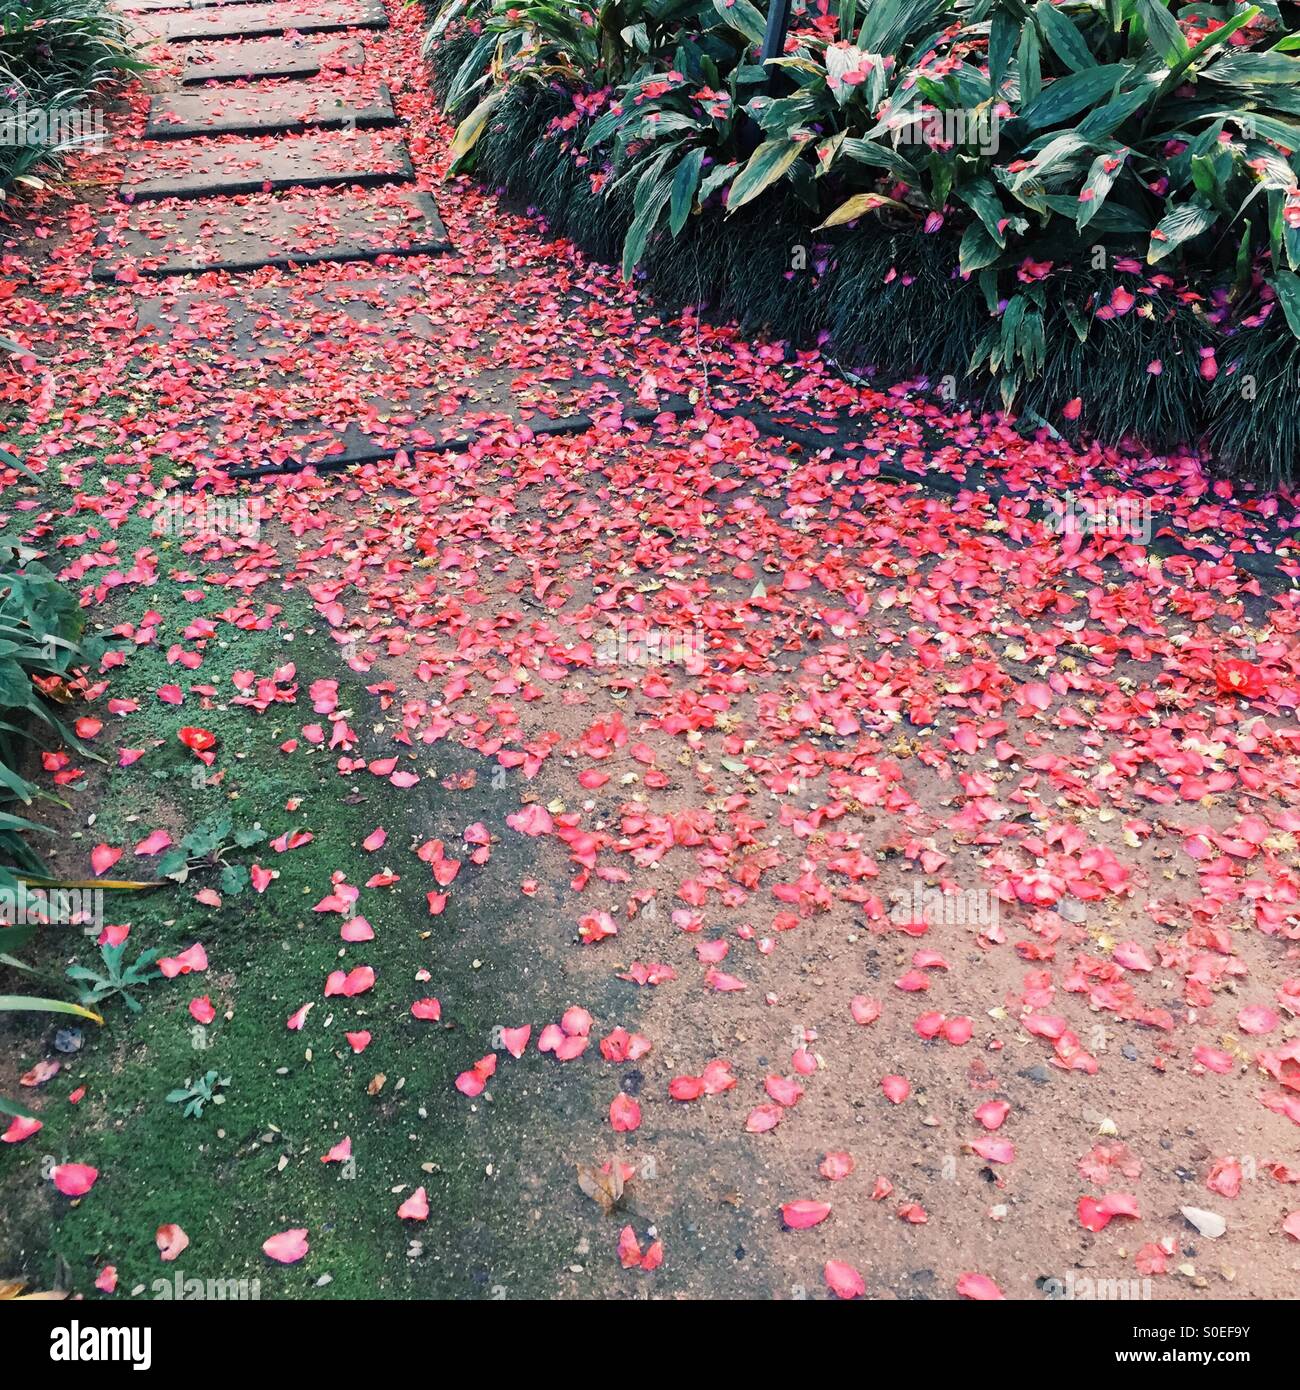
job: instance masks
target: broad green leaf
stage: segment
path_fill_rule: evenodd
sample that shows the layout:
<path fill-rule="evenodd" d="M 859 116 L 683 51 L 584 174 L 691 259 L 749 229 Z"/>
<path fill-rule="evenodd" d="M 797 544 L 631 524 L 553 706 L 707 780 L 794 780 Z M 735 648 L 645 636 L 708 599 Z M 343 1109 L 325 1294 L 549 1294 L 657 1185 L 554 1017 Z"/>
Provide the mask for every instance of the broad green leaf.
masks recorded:
<path fill-rule="evenodd" d="M 1091 111 L 1081 120 L 1076 128 L 1078 134 L 1090 141 L 1100 141 L 1110 136 L 1151 98 L 1157 89 L 1154 77 L 1146 76 L 1134 87 Z"/>
<path fill-rule="evenodd" d="M 714 0 L 714 9 L 724 24 L 748 38 L 752 43 L 761 44 L 765 34 L 765 18 L 749 0 Z"/>
<path fill-rule="evenodd" d="M 1007 71 L 1015 44 L 1018 30 L 1017 22 L 1006 10 L 998 9 L 991 21 L 988 47 L 990 80 L 993 91 L 997 92 Z"/>
<path fill-rule="evenodd" d="M 629 278 L 644 254 L 648 242 L 671 195 L 673 178 L 662 173 L 663 165 L 673 152 L 671 146 L 642 176 L 638 184 L 634 200 L 634 217 L 624 242 L 622 268 L 624 277 Z"/>
<path fill-rule="evenodd" d="M 1169 255 L 1183 244 L 1213 227 L 1219 216 L 1215 209 L 1198 203 L 1188 203 L 1177 207 L 1168 212 L 1153 231 L 1147 258 L 1148 264 L 1155 264 Z"/>
<path fill-rule="evenodd" d="M 1225 45 L 1233 34 L 1247 25 L 1261 13 L 1260 6 L 1250 6 L 1225 21 L 1222 26 L 1206 35 L 1183 56 L 1171 69 L 1161 84 L 1161 95 L 1177 86 L 1184 74 L 1194 66 L 1204 55 Z"/>
<path fill-rule="evenodd" d="M 1189 53 L 1189 45 L 1177 22 L 1162 0 L 1136 0 L 1138 10 L 1152 45 L 1162 62 L 1172 67 Z"/>
<path fill-rule="evenodd" d="M 806 147 L 806 142 L 789 139 L 771 139 L 759 145 L 731 185 L 727 201 L 727 214 L 731 214 L 750 201 L 783 176 L 788 168 Z"/>
<path fill-rule="evenodd" d="M 82 1017 L 99 1024 L 103 1024 L 103 1017 L 79 1005 L 60 1000 L 21 995 L 2 995 L 0 999 L 0 1012 L 44 1012 L 66 1014 Z"/>
<path fill-rule="evenodd" d="M 1109 64 L 1069 74 L 1056 79 L 1043 89 L 1042 94 L 1019 113 L 1019 118 L 1031 132 L 1050 128 L 1058 125 L 1109 96 L 1118 81 L 1129 73 L 1128 65 L 1123 64 Z"/>
<path fill-rule="evenodd" d="M 444 107 L 449 115 L 460 109 L 475 89 L 490 78 L 490 64 L 500 42 L 499 36 L 494 32 L 487 32 L 479 37 L 448 87 L 444 99 Z"/>
<path fill-rule="evenodd" d="M 1024 23 L 1017 52 L 1017 65 L 1022 109 L 1033 104 L 1041 94 L 1041 51 L 1036 26 L 1031 23 Z"/>
<path fill-rule="evenodd" d="M 505 97 L 508 89 L 503 85 L 482 100 L 457 128 L 450 149 L 453 168 L 472 151 L 486 128 L 492 113 Z"/>
<path fill-rule="evenodd" d="M 1001 254 L 1001 249 L 982 222 L 977 220 L 969 224 L 963 234 L 959 247 L 959 265 L 962 274 L 970 274 L 993 264 Z"/>
<path fill-rule="evenodd" d="M 701 182 L 698 199 L 701 204 L 726 183 L 735 173 L 739 166 L 736 162 L 729 162 L 720 165 L 711 170 Z"/>
<path fill-rule="evenodd" d="M 914 187 L 920 183 L 920 175 L 915 165 L 890 145 L 869 139 L 846 138 L 842 143 L 840 151 L 844 157 L 875 168 L 882 168 L 902 179 Z"/>
<path fill-rule="evenodd" d="M 989 236 L 999 248 L 1005 248 L 1006 243 L 1005 226 L 1008 216 L 991 181 L 981 178 L 959 187 L 955 191 L 956 196 L 966 203 L 977 215 Z"/>
<path fill-rule="evenodd" d="M 1204 119 L 1221 119 L 1233 123 L 1248 138 L 1264 139 L 1292 150 L 1300 149 L 1300 126 L 1253 110 L 1238 109 L 1234 110 L 1218 110 L 1202 113 Z"/>
<path fill-rule="evenodd" d="M 1279 268 L 1268 282 L 1275 291 L 1289 328 L 1297 339 L 1300 339 L 1300 276 L 1289 270 Z"/>
<path fill-rule="evenodd" d="M 1096 60 L 1083 37 L 1071 19 L 1050 0 L 1039 0 L 1033 12 L 1047 43 L 1066 66 L 1075 73 L 1097 66 Z"/>
<path fill-rule="evenodd" d="M 1096 216 L 1124 166 L 1130 152 L 1127 148 L 1117 146 L 1112 150 L 1103 152 L 1094 160 L 1080 195 L 1079 208 L 1076 224 L 1081 231 Z"/>
<path fill-rule="evenodd" d="M 906 205 L 892 198 L 874 193 L 868 192 L 854 195 L 841 204 L 819 225 L 813 230 L 821 230 L 847 223 L 884 206 L 894 207 L 904 212 L 911 213 Z"/>
<path fill-rule="evenodd" d="M 901 41 L 909 34 L 916 35 L 938 15 L 951 8 L 951 0 L 871 0 L 861 29 L 857 38 L 857 47 L 873 53 L 892 54 L 898 51 Z M 770 4 L 780 0 L 769 0 Z"/>
<path fill-rule="evenodd" d="M 865 54 L 854 46 L 833 46 L 827 48 L 823 56 L 827 75 L 832 84 L 832 89 L 839 105 L 843 106 L 853 97 L 855 89 L 852 85 L 844 84 L 841 79 L 848 73 L 856 72 L 863 65 Z"/>
<path fill-rule="evenodd" d="M 1247 52 L 1229 52 L 1201 70 L 1200 77 L 1225 85 L 1259 85 L 1282 84 L 1290 85 L 1300 83 L 1300 59 L 1276 53 Z"/>

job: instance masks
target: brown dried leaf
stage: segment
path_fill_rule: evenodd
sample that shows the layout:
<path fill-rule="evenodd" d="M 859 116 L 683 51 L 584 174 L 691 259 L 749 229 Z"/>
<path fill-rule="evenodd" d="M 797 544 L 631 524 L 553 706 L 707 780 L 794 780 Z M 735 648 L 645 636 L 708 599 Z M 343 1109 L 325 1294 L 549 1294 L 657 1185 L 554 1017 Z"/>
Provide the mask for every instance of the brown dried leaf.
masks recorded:
<path fill-rule="evenodd" d="M 608 1172 L 590 1165 L 575 1164 L 579 1187 L 587 1196 L 598 1203 L 607 1214 L 613 1211 L 623 1200 L 625 1193 L 625 1186 L 618 1163 L 607 1164 Z"/>

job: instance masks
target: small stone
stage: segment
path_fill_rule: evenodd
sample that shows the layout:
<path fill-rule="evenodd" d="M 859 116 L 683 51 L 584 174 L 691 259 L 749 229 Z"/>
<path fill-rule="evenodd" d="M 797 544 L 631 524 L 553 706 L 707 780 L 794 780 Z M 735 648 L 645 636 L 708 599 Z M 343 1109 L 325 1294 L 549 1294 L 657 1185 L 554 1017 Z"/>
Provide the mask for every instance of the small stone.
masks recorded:
<path fill-rule="evenodd" d="M 1183 1205 L 1180 1210 L 1185 1219 L 1205 1238 L 1216 1239 L 1222 1236 L 1227 1230 L 1226 1220 L 1215 1212 Z"/>

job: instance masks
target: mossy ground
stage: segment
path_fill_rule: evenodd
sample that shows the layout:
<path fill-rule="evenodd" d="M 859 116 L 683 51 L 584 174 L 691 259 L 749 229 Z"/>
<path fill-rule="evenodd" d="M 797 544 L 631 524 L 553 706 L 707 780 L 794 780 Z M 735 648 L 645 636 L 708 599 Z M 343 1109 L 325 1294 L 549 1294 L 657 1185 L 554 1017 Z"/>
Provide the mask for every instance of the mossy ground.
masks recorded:
<path fill-rule="evenodd" d="M 453 1089 L 454 1077 L 490 1050 L 493 1026 L 527 1021 L 497 1013 L 526 983 L 530 1006 L 556 1018 L 567 1005 L 561 971 L 539 970 L 552 884 L 528 902 L 516 885 L 538 865 L 510 862 L 520 852 L 499 845 L 487 867 L 464 866 L 444 915 L 431 918 L 407 845 L 441 835 L 452 848 L 474 820 L 499 826 L 519 794 L 450 740 L 408 757 L 424 780 L 405 792 L 366 772 L 342 778 L 328 749 L 279 749 L 313 718 L 306 690 L 316 678 L 339 679 L 339 702 L 372 758 L 397 747 L 375 731 L 375 701 L 345 664 L 303 590 L 267 582 L 253 602 L 282 608 L 266 630 L 242 631 L 224 622 L 196 672 L 167 664 L 167 651 L 191 619 L 229 607 L 232 591 L 210 585 L 202 602 L 185 600 L 205 568 L 134 517 L 114 534 L 123 555 L 150 544 L 161 554 L 156 586 L 122 588 L 92 619 L 103 628 L 162 612 L 160 638 L 132 652 L 111 693 L 140 700 L 140 711 L 111 722 L 95 744 L 110 756 L 72 796 L 58 870 L 83 873 L 92 844 L 132 845 L 160 824 L 174 837 L 224 811 L 238 828 L 258 822 L 274 837 L 294 827 L 312 831 L 310 844 L 280 855 L 265 843 L 231 857 L 274 866 L 281 875 L 263 897 L 248 888 L 213 911 L 193 899 L 204 878 L 142 894 L 107 894 L 106 921 L 131 923 L 129 957 L 151 945 L 170 955 L 201 940 L 210 970 L 146 986 L 136 1015 L 117 998 L 35 1103 L 46 1127 L 29 1141 L 0 1151 L 7 1275 L 87 1292 L 102 1265 L 117 1265 L 120 1295 L 166 1278 L 260 1281 L 260 1296 L 509 1296 L 537 1291 L 538 1281 L 565 1277 L 583 1235 L 577 1191 L 569 1220 L 541 1197 L 559 1181 L 573 1186 L 573 1161 L 592 1156 L 565 1151 L 570 1122 L 594 1103 L 575 1076 L 561 1089 L 541 1076 L 555 1062 L 529 1052 L 497 1096 L 472 1103 Z M 364 891 L 358 908 L 375 926 L 376 940 L 344 948 L 337 915 L 313 912 L 337 869 L 358 886 L 387 863 L 403 876 L 395 886 Z M 299 700 L 258 713 L 226 703 L 235 669 L 267 674 L 293 660 Z M 200 724 L 218 734 L 220 786 L 194 785 L 195 760 L 173 736 L 183 724 Z M 225 1103 L 190 1119 L 165 1094 L 212 1068 L 229 1080 Z M 5 1027 L 15 1075 L 47 1054 L 56 1027 L 33 1016 Z M 63 1159 L 95 1164 L 101 1177 L 88 1197 L 70 1205 L 40 1172 Z M 54 988 L 71 960 L 96 965 L 94 941 L 59 939 L 51 930 L 37 955 Z M 310 1230 L 311 1253 L 303 1263 L 281 1268 L 260 1253 L 268 1235 L 298 1225 Z M 364 963 L 376 969 L 377 989 L 351 1000 L 322 998 L 328 972 Z M 158 701 L 158 686 L 209 683 L 222 693 L 204 710 L 192 694 L 179 709 Z M 155 1228 L 175 1221 L 192 1242 L 173 1267 L 159 1262 Z M 431 1202 L 427 1224 L 398 1221 L 397 1204 L 422 1184 Z M 408 1006 L 427 994 L 444 1001 L 441 1024 L 414 1020 Z M 192 997 L 207 994 L 218 1011 L 214 1024 L 199 1029 L 187 1010 Z M 353 1165 L 323 1164 L 320 1157 L 346 1134 L 353 1141 Z M 448 792 L 441 779 L 477 767 L 474 789 Z M 152 862 L 127 854 L 113 872 L 145 877 Z M 390 837 L 382 851 L 367 855 L 359 842 L 381 824 Z M 375 1035 L 367 1051 L 355 1056 L 343 1033 L 365 1028 Z M 316 1003 L 301 1033 L 286 1030 L 287 1017 L 309 1000 Z M 115 767 L 117 746 L 150 748 L 131 768 Z M 85 1097 L 74 1107 L 65 1097 L 84 1085 Z"/>

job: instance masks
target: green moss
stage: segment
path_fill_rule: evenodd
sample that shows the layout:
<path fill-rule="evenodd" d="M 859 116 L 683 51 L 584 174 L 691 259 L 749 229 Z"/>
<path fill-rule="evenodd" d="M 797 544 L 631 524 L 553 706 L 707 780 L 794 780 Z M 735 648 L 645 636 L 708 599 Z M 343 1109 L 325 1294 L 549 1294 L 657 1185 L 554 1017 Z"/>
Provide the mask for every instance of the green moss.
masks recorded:
<path fill-rule="evenodd" d="M 556 1018 L 572 1000 L 563 994 L 563 968 L 538 970 L 539 952 L 517 946 L 555 934 L 517 893 L 499 889 L 524 877 L 523 851 L 499 845 L 488 867 L 463 866 L 443 916 L 428 916 L 429 873 L 407 847 L 439 835 L 453 854 L 465 827 L 477 819 L 496 826 L 519 801 L 516 789 L 496 789 L 478 757 L 450 744 L 408 756 L 425 779 L 405 792 L 366 772 L 342 778 L 336 750 L 279 747 L 315 719 L 306 691 L 315 678 L 338 679 L 340 702 L 368 757 L 394 752 L 390 734 L 372 732 L 379 715 L 301 590 L 266 584 L 254 601 L 283 607 L 266 631 L 242 631 L 222 622 L 197 671 L 167 664 L 167 652 L 190 620 L 226 609 L 232 592 L 215 586 L 203 603 L 187 604 L 170 568 L 201 574 L 202 564 L 148 534 L 148 523 L 135 518 L 115 534 L 124 555 L 151 543 L 162 555 L 156 586 L 117 591 L 109 626 L 163 612 L 162 632 L 113 675 L 111 694 L 140 700 L 140 710 L 109 726 L 99 744 L 150 749 L 133 767 L 96 770 L 90 788 L 70 798 L 81 819 L 94 803 L 97 817 L 59 857 L 70 868 L 99 840 L 128 847 L 117 873 L 148 874 L 157 860 L 132 860 L 128 849 L 160 823 L 178 840 L 194 823 L 228 810 L 238 827 L 258 821 L 273 837 L 297 826 L 313 833 L 308 846 L 278 854 L 266 843 L 235 857 L 269 864 L 281 874 L 262 897 L 248 889 L 212 910 L 193 900 L 202 878 L 147 894 L 109 895 L 105 919 L 131 922 L 131 943 L 172 954 L 200 940 L 209 955 L 209 971 L 147 986 L 139 1016 L 110 1000 L 104 1030 L 87 1029 L 85 1045 L 41 1095 L 42 1134 L 0 1155 L 0 1247 L 24 1253 L 2 1271 L 43 1285 L 60 1276 L 85 1293 L 102 1264 L 116 1264 L 122 1292 L 166 1278 L 259 1280 L 261 1296 L 523 1296 L 569 1261 L 589 1219 L 574 1185 L 569 1135 L 578 1116 L 593 1114 L 594 1069 L 556 1086 L 552 1058 L 503 1059 L 495 1097 L 472 1103 L 453 1089 L 456 1075 L 490 1050 L 493 1027 Z M 375 941 L 344 947 L 339 915 L 313 912 L 337 869 L 358 886 L 387 863 L 403 877 L 396 885 L 363 891 L 358 909 L 375 926 Z M 264 674 L 294 660 L 299 700 L 258 713 L 228 703 L 234 669 Z M 86 1199 L 71 1205 L 35 1172 L 42 1156 L 95 1164 L 102 1176 Z M 230 1078 L 226 1102 L 187 1119 L 166 1092 L 210 1068 Z M 172 737 L 181 724 L 199 724 L 217 733 L 220 786 L 193 786 L 196 759 Z M 302 1264 L 281 1268 L 260 1253 L 266 1237 L 295 1225 L 308 1228 L 312 1251 Z M 352 999 L 322 997 L 328 972 L 364 963 L 376 969 L 376 990 Z M 40 964 L 57 976 L 71 959 L 96 964 L 94 942 L 46 938 Z M 6 1033 L 25 1065 L 45 1054 L 52 1028 L 29 1020 Z M 153 1241 L 157 1226 L 177 1222 L 192 1242 L 174 1266 L 162 1265 Z M 208 683 L 221 692 L 206 711 L 192 694 L 179 709 L 158 702 L 157 687 Z M 432 1214 L 424 1226 L 396 1219 L 397 1204 L 420 1184 L 427 1187 Z M 408 1007 L 426 994 L 443 1000 L 441 1023 L 415 1021 Z M 218 1019 L 200 1030 L 187 1011 L 192 996 L 210 995 Z M 353 1140 L 354 1169 L 319 1161 L 346 1134 Z M 473 791 L 446 793 L 441 778 L 480 767 Z M 384 851 L 367 855 L 359 843 L 378 824 L 389 831 Z M 308 1001 L 316 1002 L 301 1033 L 286 1030 L 286 1018 Z M 355 1056 L 343 1033 L 366 1028 L 373 1044 Z M 574 1193 L 570 1204 L 541 1203 L 562 1182 Z M 73 1108 L 65 1097 L 82 1085 L 86 1096 Z M 367 1086 L 381 1072 L 387 1080 L 373 1097 Z"/>

